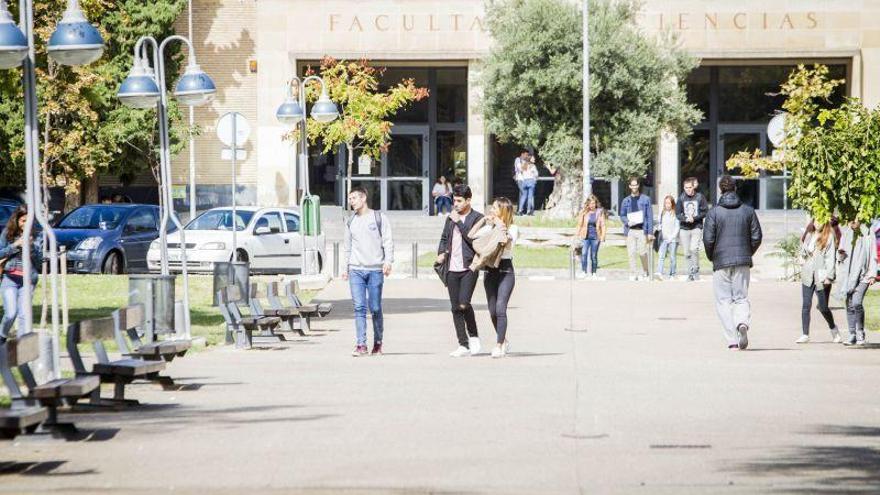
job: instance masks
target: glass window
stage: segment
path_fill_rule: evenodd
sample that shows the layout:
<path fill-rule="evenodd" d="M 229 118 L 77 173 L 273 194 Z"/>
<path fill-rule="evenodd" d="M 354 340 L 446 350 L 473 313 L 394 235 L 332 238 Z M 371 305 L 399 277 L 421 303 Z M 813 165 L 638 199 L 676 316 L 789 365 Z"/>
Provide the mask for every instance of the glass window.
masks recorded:
<path fill-rule="evenodd" d="M 324 204 L 336 204 L 336 184 L 337 176 L 341 172 L 343 176 L 346 172 L 338 170 L 337 161 L 337 155 L 335 152 L 323 153 L 323 143 L 318 143 L 309 146 L 309 176 L 310 192 L 315 195 L 319 196 Z"/>
<path fill-rule="evenodd" d="M 399 134 L 397 135 L 392 135 L 386 156 L 387 164 L 387 177 L 421 177 L 423 174 L 423 144 L 424 136 L 421 134 Z"/>
<path fill-rule="evenodd" d="M 380 79 L 380 91 L 387 91 L 390 87 L 395 86 L 407 79 L 413 79 L 415 84 L 419 87 L 423 87 L 427 88 L 429 85 L 428 69 L 423 69 L 403 67 L 392 67 L 385 70 Z M 425 98 L 420 101 L 412 103 L 406 107 L 398 111 L 392 120 L 396 122 L 419 123 L 424 123 L 428 122 L 428 104 L 429 98 Z"/>
<path fill-rule="evenodd" d="M 452 69 L 437 69 L 436 74 L 437 83 L 436 90 L 437 112 L 437 121 L 443 123 L 466 122 L 467 118 L 467 68 L 454 68 Z"/>
<path fill-rule="evenodd" d="M 101 206 L 87 206 L 78 208 L 65 217 L 60 223 L 58 228 L 65 229 L 98 229 L 111 230 L 116 228 L 119 224 L 125 211 L 121 208 Z"/>
<path fill-rule="evenodd" d="M 268 212 L 270 213 L 263 214 L 257 221 L 255 225 L 254 230 L 264 227 L 268 227 L 272 233 L 280 233 L 282 230 L 282 226 L 281 215 L 277 212 Z"/>
<path fill-rule="evenodd" d="M 126 230 L 136 232 L 150 232 L 158 230 L 155 216 L 152 211 L 145 209 L 141 209 L 130 216 L 126 224 Z"/>
<path fill-rule="evenodd" d="M 285 222 L 286 224 L 287 232 L 299 232 L 299 217 L 293 214 L 289 213 L 284 213 Z"/>
<path fill-rule="evenodd" d="M 686 81 L 686 90 L 688 102 L 697 106 L 697 108 L 703 112 L 703 120 L 709 120 L 710 96 L 711 72 L 711 67 L 702 66 L 697 68 L 691 72 Z"/>
<path fill-rule="evenodd" d="M 455 179 L 467 182 L 467 136 L 465 131 L 439 131 L 436 133 L 437 139 L 437 174 L 446 176 L 451 183 Z"/>
<path fill-rule="evenodd" d="M 698 190 L 711 202 L 714 198 L 714 192 L 715 188 L 710 184 L 710 131 L 706 130 L 698 130 L 680 144 L 681 180 L 692 177 L 698 179 Z"/>
<path fill-rule="evenodd" d="M 202 214 L 188 224 L 185 228 L 187 230 L 221 230 L 226 231 L 232 229 L 232 209 L 222 209 L 220 210 L 211 210 Z M 242 231 L 252 218 L 254 213 L 251 211 L 236 210 L 236 231 Z"/>

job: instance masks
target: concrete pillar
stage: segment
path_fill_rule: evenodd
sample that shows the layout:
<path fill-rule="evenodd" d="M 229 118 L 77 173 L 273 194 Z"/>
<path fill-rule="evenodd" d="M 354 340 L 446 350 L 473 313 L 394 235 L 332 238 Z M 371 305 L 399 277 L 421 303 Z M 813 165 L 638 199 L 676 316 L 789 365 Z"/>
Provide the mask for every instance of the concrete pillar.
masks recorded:
<path fill-rule="evenodd" d="M 489 152 L 488 137 L 485 132 L 483 116 L 479 109 L 479 103 L 482 98 L 482 90 L 477 84 L 482 70 L 479 61 L 471 60 L 468 69 L 468 95 L 467 162 L 468 184 L 471 188 L 473 194 L 472 203 L 478 210 L 482 210 L 488 201 L 488 182 Z"/>
<path fill-rule="evenodd" d="M 880 105 L 880 48 L 863 48 L 861 52 L 861 79 L 862 99 L 864 104 L 869 108 L 874 108 Z"/>
<path fill-rule="evenodd" d="M 678 139 L 673 133 L 663 130 L 658 138 L 657 151 L 657 156 L 655 162 L 655 191 L 656 198 L 653 198 L 658 207 L 662 206 L 663 198 L 667 195 L 671 195 L 676 199 L 678 196 L 680 179 L 679 174 L 679 156 Z"/>

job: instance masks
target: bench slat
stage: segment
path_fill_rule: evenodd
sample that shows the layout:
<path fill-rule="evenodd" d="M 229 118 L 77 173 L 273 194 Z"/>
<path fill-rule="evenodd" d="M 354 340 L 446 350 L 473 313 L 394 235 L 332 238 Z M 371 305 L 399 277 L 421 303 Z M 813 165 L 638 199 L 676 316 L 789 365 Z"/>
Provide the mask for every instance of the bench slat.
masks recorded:
<path fill-rule="evenodd" d="M 128 377 L 139 377 L 151 373 L 155 373 L 165 369 L 165 363 L 162 361 L 148 361 L 137 359 L 121 359 L 123 360 L 113 361 L 105 364 L 97 363 L 93 365 L 93 371 L 98 374 L 103 375 L 116 375 Z"/>
<path fill-rule="evenodd" d="M 48 419 L 48 409 L 37 406 L 32 407 L 0 410 L 0 428 L 5 429 L 21 429 L 36 425 Z"/>

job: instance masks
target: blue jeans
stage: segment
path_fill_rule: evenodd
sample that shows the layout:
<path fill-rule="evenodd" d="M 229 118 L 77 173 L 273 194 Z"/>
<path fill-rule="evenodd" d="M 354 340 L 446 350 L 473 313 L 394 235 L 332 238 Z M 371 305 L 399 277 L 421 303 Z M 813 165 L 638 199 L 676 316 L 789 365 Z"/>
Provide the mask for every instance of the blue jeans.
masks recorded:
<path fill-rule="evenodd" d="M 374 343 L 382 343 L 383 333 L 383 319 L 381 301 L 384 276 L 381 270 L 350 270 L 349 275 L 349 282 L 354 308 L 356 332 L 358 345 L 366 345 L 366 314 L 368 304 L 372 317 L 374 336 Z"/>
<path fill-rule="evenodd" d="M 520 190 L 519 203 L 518 207 L 520 214 L 532 214 L 534 211 L 534 198 L 536 183 L 536 179 L 527 179 L 529 180 L 524 180 L 519 183 Z"/>
<path fill-rule="evenodd" d="M 4 340 L 9 336 L 9 332 L 17 318 L 19 332 L 22 332 L 24 328 L 24 315 L 21 309 L 25 303 L 25 296 L 24 285 L 15 281 L 4 274 L 0 283 L 0 292 L 2 292 L 2 297 L 4 309 L 4 313 L 0 327 L 0 340 Z"/>
<path fill-rule="evenodd" d="M 588 256 L 591 263 L 591 273 L 595 274 L 598 268 L 598 252 L 600 244 L 600 239 L 584 239 L 582 242 L 582 251 L 581 264 L 583 273 L 588 273 Z"/>
<path fill-rule="evenodd" d="M 435 199 L 435 210 L 438 215 L 445 212 L 447 213 L 451 213 L 452 205 L 452 199 L 447 196 L 440 196 Z"/>
<path fill-rule="evenodd" d="M 665 260 L 668 252 L 670 261 L 670 267 L 669 276 L 675 276 L 676 272 L 676 261 L 677 241 L 672 241 L 662 240 L 659 249 L 659 258 L 656 272 L 662 274 Z"/>

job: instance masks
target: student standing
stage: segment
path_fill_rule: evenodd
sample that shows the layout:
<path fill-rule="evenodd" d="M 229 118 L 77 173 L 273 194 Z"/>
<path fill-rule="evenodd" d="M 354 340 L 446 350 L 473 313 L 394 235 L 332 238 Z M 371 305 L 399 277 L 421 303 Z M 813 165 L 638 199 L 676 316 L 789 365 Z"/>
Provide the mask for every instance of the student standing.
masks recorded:
<path fill-rule="evenodd" d="M 528 155 L 527 159 L 521 162 L 521 180 L 523 193 L 520 197 L 519 206 L 520 214 L 525 215 L 533 215 L 535 207 L 534 202 L 535 190 L 539 173 L 536 166 L 534 156 Z"/>
<path fill-rule="evenodd" d="M 517 185 L 519 192 L 518 201 L 519 207 L 517 211 L 517 215 L 521 215 L 524 214 L 523 206 L 526 200 L 526 192 L 524 188 L 523 177 L 522 172 L 524 163 L 528 161 L 529 157 L 529 152 L 523 149 L 514 161 L 513 172 L 513 178 Z"/>
<path fill-rule="evenodd" d="M 837 343 L 841 342 L 841 338 L 828 305 L 828 291 L 825 287 L 830 287 L 835 278 L 836 262 L 836 246 L 833 228 L 829 222 L 820 226 L 818 231 L 815 227 L 815 223 L 811 221 L 812 229 L 808 229 L 801 243 L 800 256 L 804 261 L 801 269 L 802 293 L 802 334 L 796 341 L 799 345 L 810 341 L 809 329 L 810 325 L 813 294 L 816 294 L 818 308 L 828 325 L 832 336 L 833 342 Z"/>
<path fill-rule="evenodd" d="M 743 350 L 747 348 L 751 314 L 748 293 L 750 278 L 750 270 L 753 265 L 752 257 L 762 243 L 762 233 L 760 224 L 754 209 L 742 203 L 735 191 L 736 183 L 730 175 L 723 175 L 719 181 L 720 197 L 717 206 L 708 212 L 704 224 L 703 241 L 708 259 L 713 262 L 713 286 L 716 302 L 716 310 L 720 318 L 729 350 Z"/>
<path fill-rule="evenodd" d="M 445 280 L 451 305 L 451 310 L 459 347 L 450 353 L 450 357 L 461 357 L 478 354 L 481 348 L 474 311 L 471 302 L 478 278 L 478 274 L 468 269 L 474 257 L 474 251 L 472 241 L 467 235 L 473 227 L 484 215 L 471 208 L 472 193 L 468 185 L 458 185 L 453 188 L 453 210 L 446 220 L 438 248 L 437 262 L 443 264 L 449 263 Z"/>
<path fill-rule="evenodd" d="M 29 282 L 32 288 L 36 286 L 42 260 L 42 243 L 39 239 L 35 241 L 33 236 L 29 239 L 24 238 L 24 230 L 27 218 L 27 207 L 23 205 L 17 208 L 10 217 L 0 236 L 0 264 L 2 264 L 2 278 L 0 286 L 4 308 L 4 314 L 0 326 L 0 344 L 5 343 L 13 326 L 18 319 L 18 332 L 24 332 L 24 316 L 22 308 L 33 303 L 25 300 L 23 256 L 23 247 L 26 242 L 30 244 L 31 272 Z"/>
<path fill-rule="evenodd" d="M 647 195 L 641 194 L 641 181 L 633 176 L 628 183 L 631 194 L 623 200 L 620 210 L 620 217 L 623 224 L 629 261 L 630 275 L 630 280 L 648 279 L 647 248 L 647 243 L 653 241 L 653 218 L 651 200 Z M 641 261 L 641 270 L 637 267 Z"/>
<path fill-rule="evenodd" d="M 675 209 L 676 207 L 675 200 L 671 195 L 667 195 L 664 199 L 664 204 L 659 219 L 661 240 L 659 248 L 659 258 L 656 272 L 657 278 L 662 278 L 663 272 L 664 262 L 668 254 L 670 262 L 669 277 L 675 277 L 676 273 L 676 264 L 677 248 L 680 230 L 680 223 L 677 217 Z"/>
<path fill-rule="evenodd" d="M 383 348 L 384 323 L 382 309 L 382 292 L 385 276 L 390 274 L 393 261 L 393 245 L 391 225 L 385 214 L 370 209 L 367 204 L 367 191 L 361 187 L 353 187 L 347 199 L 354 214 L 348 221 L 344 234 L 344 264 L 343 279 L 349 281 L 354 310 L 357 343 L 352 355 L 356 357 L 367 355 L 366 314 L 368 306 L 372 317 L 374 340 L 371 355 L 382 355 Z"/>
<path fill-rule="evenodd" d="M 590 194 L 578 216 L 576 239 L 580 241 L 582 245 L 581 266 L 583 274 L 595 276 L 598 268 L 598 251 L 601 243 L 605 241 L 606 231 L 605 213 L 597 196 Z"/>
<path fill-rule="evenodd" d="M 689 177 L 683 183 L 683 191 L 676 206 L 676 214 L 680 224 L 679 240 L 682 246 L 688 266 L 687 281 L 696 281 L 699 277 L 699 252 L 701 244 L 704 220 L 708 210 L 708 203 L 703 194 L 697 191 L 698 183 L 697 178 Z"/>
<path fill-rule="evenodd" d="M 875 254 L 875 237 L 868 227 L 856 219 L 849 224 L 850 229 L 843 233 L 838 250 L 838 258 L 840 265 L 836 268 L 839 279 L 838 289 L 841 299 L 845 300 L 849 335 L 844 344 L 850 346 L 855 345 L 862 346 L 866 344 L 865 319 L 863 301 L 869 286 L 874 283 L 877 272 L 877 260 Z"/>

